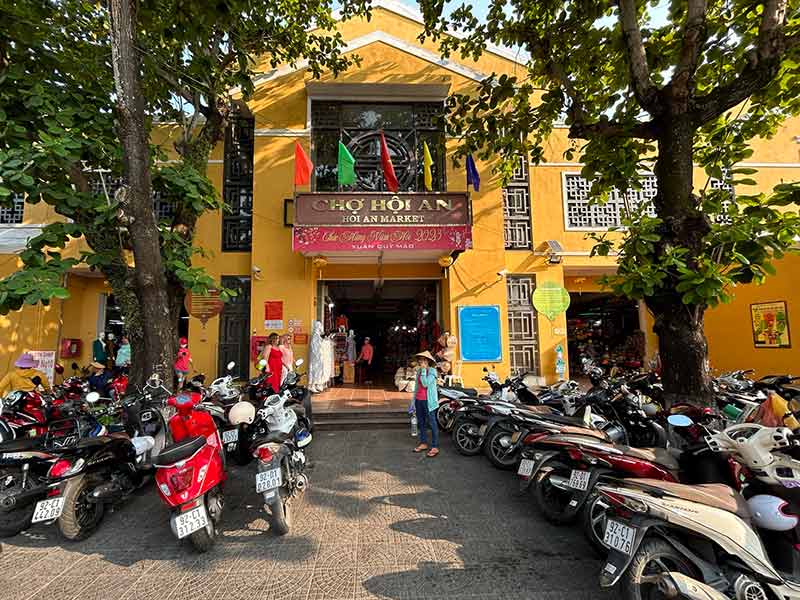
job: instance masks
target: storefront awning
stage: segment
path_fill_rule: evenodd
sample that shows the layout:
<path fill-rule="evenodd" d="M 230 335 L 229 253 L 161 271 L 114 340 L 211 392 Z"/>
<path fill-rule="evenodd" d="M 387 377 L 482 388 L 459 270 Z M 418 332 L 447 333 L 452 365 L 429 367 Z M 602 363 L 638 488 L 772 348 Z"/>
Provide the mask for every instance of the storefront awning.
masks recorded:
<path fill-rule="evenodd" d="M 470 201 L 467 193 L 310 193 L 298 195 L 295 200 L 293 250 L 308 256 L 323 255 L 332 257 L 362 252 L 408 255 L 411 260 L 469 249 L 472 245 Z"/>

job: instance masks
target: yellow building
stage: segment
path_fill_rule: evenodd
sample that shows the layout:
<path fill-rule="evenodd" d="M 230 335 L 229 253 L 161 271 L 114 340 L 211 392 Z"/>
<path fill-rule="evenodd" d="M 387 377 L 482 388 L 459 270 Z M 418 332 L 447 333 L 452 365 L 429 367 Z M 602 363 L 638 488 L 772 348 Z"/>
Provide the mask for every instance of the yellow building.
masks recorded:
<path fill-rule="evenodd" d="M 184 316 L 197 370 L 215 374 L 228 359 L 249 365 L 251 346 L 272 331 L 293 334 L 296 356 L 305 358 L 314 320 L 322 321 L 328 333 L 340 323 L 355 331 L 358 346 L 367 335 L 376 343 L 376 368 L 371 377 L 390 382 L 398 365 L 422 347 L 428 347 L 437 331 L 450 331 L 458 338 L 457 358 L 463 361 L 463 377 L 467 385 L 478 384 L 483 366 L 494 365 L 502 375 L 512 370 L 531 370 L 552 381 L 581 354 L 632 366 L 645 363 L 657 348 L 645 307 L 603 295 L 596 278 L 614 270 L 614 258 L 591 258 L 586 233 L 618 225 L 623 201 L 615 194 L 605 206 L 588 206 L 579 163 L 564 161 L 568 130 L 557 127 L 547 145 L 546 163 L 536 166 L 522 158 L 512 180 L 503 189 L 491 163 L 479 162 L 480 190 L 467 192 L 465 167 L 454 168 L 450 158 L 459 141 L 445 138 L 436 119 L 448 94 L 473 90 L 476 83 L 491 73 L 519 73 L 524 67 L 510 51 L 492 47 L 477 62 L 440 58 L 434 43 L 419 43 L 420 15 L 395 0 L 379 0 L 370 21 L 344 21 L 339 27 L 350 51 L 362 57 L 361 66 L 337 77 L 312 78 L 302 64 L 265 70 L 248 105 L 250 114 L 241 114 L 209 161 L 208 172 L 231 210 L 203 215 L 198 224 L 197 241 L 211 256 L 202 262 L 213 276 L 244 292 L 206 325 Z M 800 257 L 790 257 L 777 264 L 778 274 L 765 285 L 738 288 L 735 303 L 709 312 L 706 323 L 713 369 L 755 368 L 759 374 L 800 370 L 798 344 L 780 348 L 781 339 L 754 338 L 751 305 L 786 303 L 790 335 L 800 335 L 792 320 L 800 313 L 800 295 L 792 284 L 800 278 Z M 100 332 L 125 329 L 103 280 L 81 270 L 69 275 L 70 299 L 44 307 L 30 307 L 0 320 L 0 370 L 5 370 L 22 349 L 55 350 L 62 340 L 81 340 L 82 348 L 73 359 L 84 365 L 91 360 L 92 341 Z M 758 188 L 766 190 L 781 181 L 796 180 L 800 171 L 800 121 L 792 120 L 772 139 L 756 141 L 748 166 L 758 167 Z M 43 206 L 2 213 L 0 276 L 16 269 L 15 255 L 30 234 L 53 217 Z M 564 286 L 571 294 L 571 309 L 551 321 L 532 308 L 531 293 L 548 282 Z M 337 145 L 341 140 L 356 159 L 357 185 L 341 191 L 337 185 Z M 397 195 L 387 191 L 378 152 L 383 129 L 401 189 Z M 293 186 L 296 141 L 316 165 L 310 186 Z M 427 143 L 433 157 L 433 193 L 423 191 L 422 144 Z M 655 193 L 655 178 L 646 176 L 642 190 L 627 192 L 627 202 L 645 201 Z M 698 185 L 705 184 L 703 172 L 696 170 Z"/>

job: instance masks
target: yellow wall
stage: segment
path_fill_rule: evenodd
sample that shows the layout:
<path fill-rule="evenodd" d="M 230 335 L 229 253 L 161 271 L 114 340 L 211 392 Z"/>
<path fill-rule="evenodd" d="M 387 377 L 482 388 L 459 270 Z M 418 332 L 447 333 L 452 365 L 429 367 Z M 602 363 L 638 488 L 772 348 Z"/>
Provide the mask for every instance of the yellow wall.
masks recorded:
<path fill-rule="evenodd" d="M 800 292 L 797 285 L 800 280 L 800 255 L 794 254 L 787 256 L 776 263 L 777 275 L 766 280 L 763 285 L 740 285 L 735 290 L 735 299 L 731 304 L 721 305 L 707 312 L 705 318 L 705 330 L 709 343 L 709 356 L 712 369 L 716 372 L 753 368 L 758 376 L 785 373 L 800 374 Z M 786 300 L 792 348 L 754 348 L 750 315 L 750 303 Z"/>

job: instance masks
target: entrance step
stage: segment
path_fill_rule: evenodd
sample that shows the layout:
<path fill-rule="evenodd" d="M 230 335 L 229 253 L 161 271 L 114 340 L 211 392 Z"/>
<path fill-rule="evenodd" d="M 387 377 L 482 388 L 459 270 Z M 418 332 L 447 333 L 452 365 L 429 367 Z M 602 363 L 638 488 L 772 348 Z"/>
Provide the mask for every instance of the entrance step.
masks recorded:
<path fill-rule="evenodd" d="M 336 411 L 314 411 L 314 427 L 323 430 L 353 430 L 376 429 L 393 429 L 410 428 L 410 418 L 406 411 L 390 410 L 344 410 Z"/>

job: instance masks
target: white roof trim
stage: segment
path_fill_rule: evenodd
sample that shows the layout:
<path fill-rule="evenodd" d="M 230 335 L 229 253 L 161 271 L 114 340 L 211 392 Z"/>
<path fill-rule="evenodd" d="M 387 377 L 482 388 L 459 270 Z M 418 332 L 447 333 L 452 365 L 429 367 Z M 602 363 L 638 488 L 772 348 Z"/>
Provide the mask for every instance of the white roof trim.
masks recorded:
<path fill-rule="evenodd" d="M 372 8 L 381 8 L 387 11 L 410 20 L 420 25 L 424 25 L 424 19 L 420 11 L 398 0 L 372 0 Z M 517 54 L 513 50 L 492 44 L 486 44 L 486 50 L 491 53 L 506 59 L 520 65 L 526 65 L 526 61 L 519 59 Z M 464 39 L 464 35 L 455 31 L 451 31 L 447 33 L 455 38 Z M 336 20 L 341 20 L 341 15 L 340 11 L 335 11 L 333 15 Z"/>
<path fill-rule="evenodd" d="M 444 58 L 433 52 L 407 42 L 382 31 L 377 30 L 351 40 L 343 49 L 344 53 L 352 52 L 374 43 L 380 42 L 433 64 L 435 64 L 469 79 L 479 82 L 485 79 L 489 76 L 474 69 Z M 253 82 L 254 86 L 279 78 L 308 67 L 308 60 L 302 60 L 293 65 L 287 65 L 272 70 L 254 78 Z M 230 93 L 236 93 L 240 91 L 239 87 L 231 89 Z"/>

